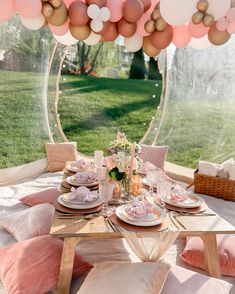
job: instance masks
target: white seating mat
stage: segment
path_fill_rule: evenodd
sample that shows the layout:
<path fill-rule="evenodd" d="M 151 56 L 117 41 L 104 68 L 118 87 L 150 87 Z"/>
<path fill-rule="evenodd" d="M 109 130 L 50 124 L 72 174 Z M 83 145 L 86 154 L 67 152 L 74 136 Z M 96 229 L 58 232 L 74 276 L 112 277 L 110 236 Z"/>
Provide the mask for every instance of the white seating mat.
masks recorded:
<path fill-rule="evenodd" d="M 15 211 L 27 209 L 30 207 L 20 203 L 19 200 L 22 197 L 48 188 L 55 187 L 59 188 L 64 173 L 60 172 L 58 173 L 46 173 L 33 180 L 23 183 L 4 187 L 0 187 L 0 216 L 6 214 L 11 213 Z M 117 261 L 123 260 L 124 261 L 140 261 L 131 250 L 124 239 L 111 239 L 109 240 L 87 240 L 81 242 L 78 246 L 78 252 L 89 262 L 93 264 L 98 262 L 110 260 Z M 200 195 L 205 200 L 209 207 L 233 225 L 235 226 L 235 202 L 226 201 L 208 196 Z M 176 264 L 189 269 L 205 274 L 206 273 L 188 265 L 180 261 L 179 256 L 185 245 L 185 238 L 178 238 L 172 246 L 168 250 L 164 257 L 170 264 L 174 265 Z M 12 236 L 1 227 L 0 228 L 0 247 L 15 243 L 16 241 Z M 85 277 L 81 277 L 73 281 L 71 291 L 71 293 L 75 294 Z M 228 281 L 234 285 L 233 289 L 231 290 L 231 294 L 235 294 L 235 282 L 235 278 L 222 276 L 222 279 Z M 0 281 L 0 294 L 6 294 L 1 283 Z"/>

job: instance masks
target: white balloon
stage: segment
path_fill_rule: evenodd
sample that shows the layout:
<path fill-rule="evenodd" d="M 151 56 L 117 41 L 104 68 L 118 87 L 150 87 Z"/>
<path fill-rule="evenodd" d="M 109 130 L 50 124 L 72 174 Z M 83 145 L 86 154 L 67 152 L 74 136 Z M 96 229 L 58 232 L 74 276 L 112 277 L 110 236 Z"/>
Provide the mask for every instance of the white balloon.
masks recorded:
<path fill-rule="evenodd" d="M 100 17 L 103 22 L 106 22 L 110 20 L 110 15 L 111 17 L 110 10 L 106 7 L 102 7 L 100 10 Z"/>
<path fill-rule="evenodd" d="M 37 30 L 41 28 L 41 26 L 42 28 L 45 22 L 45 19 L 43 15 L 39 15 L 38 17 L 34 18 L 26 18 L 21 15 L 20 14 L 20 19 L 23 25 L 27 28 L 31 30 Z"/>
<path fill-rule="evenodd" d="M 225 16 L 229 9 L 230 8 L 231 0 L 209 0 L 209 7 L 207 13 L 213 15 L 216 21 L 217 20 Z"/>
<path fill-rule="evenodd" d="M 196 9 L 197 0 L 161 0 L 160 3 L 160 11 L 162 16 L 167 23 L 176 26 L 182 25 L 186 23 L 189 20 Z"/>
<path fill-rule="evenodd" d="M 143 36 L 139 35 L 140 34 L 136 33 L 134 35 L 128 38 L 125 38 L 124 40 L 124 44 L 126 49 L 131 52 L 136 52 L 142 48 L 143 42 Z"/>
<path fill-rule="evenodd" d="M 208 39 L 208 37 L 206 34 L 204 37 L 200 38 L 192 38 L 189 44 L 192 48 L 197 49 L 204 49 L 208 48 L 211 44 Z"/>
<path fill-rule="evenodd" d="M 98 32 L 97 33 L 102 31 L 103 29 L 103 23 L 101 19 L 99 18 L 95 19 L 93 19 L 90 24 L 91 28 L 94 32 Z"/>
<path fill-rule="evenodd" d="M 96 4 L 92 4 L 88 7 L 87 12 L 88 15 L 91 19 L 95 19 L 100 17 L 100 10 L 99 6 L 96 5 Z"/>
<path fill-rule="evenodd" d="M 67 45 L 68 46 L 76 44 L 79 41 L 73 37 L 70 32 L 69 30 L 66 34 L 61 36 L 62 35 L 57 35 L 53 34 L 54 38 L 60 43 L 64 45 Z"/>
<path fill-rule="evenodd" d="M 88 38 L 83 41 L 84 43 L 91 46 L 91 45 L 95 45 L 96 44 L 100 41 L 101 37 L 101 35 L 95 34 L 95 33 L 91 31 L 91 32 Z"/>

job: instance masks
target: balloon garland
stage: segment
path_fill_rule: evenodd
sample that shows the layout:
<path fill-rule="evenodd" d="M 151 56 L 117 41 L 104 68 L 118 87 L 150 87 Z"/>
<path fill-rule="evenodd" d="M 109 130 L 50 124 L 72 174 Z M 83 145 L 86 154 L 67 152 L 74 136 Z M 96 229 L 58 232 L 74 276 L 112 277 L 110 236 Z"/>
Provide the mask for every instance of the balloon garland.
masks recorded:
<path fill-rule="evenodd" d="M 27 29 L 36 30 L 46 26 L 51 30 L 56 40 L 65 45 L 72 45 L 79 41 L 83 41 L 88 45 L 94 45 L 100 42 L 108 42 L 115 41 L 119 35 L 123 36 L 126 49 L 132 52 L 138 51 L 141 47 L 148 56 L 155 57 L 172 43 L 179 48 L 185 47 L 189 44 L 198 48 L 203 48 L 209 44 L 212 44 L 217 46 L 225 44 L 235 32 L 235 0 L 130 0 L 6 0 L 0 0 L 0 22 L 9 20 L 18 12 L 22 23 Z"/>

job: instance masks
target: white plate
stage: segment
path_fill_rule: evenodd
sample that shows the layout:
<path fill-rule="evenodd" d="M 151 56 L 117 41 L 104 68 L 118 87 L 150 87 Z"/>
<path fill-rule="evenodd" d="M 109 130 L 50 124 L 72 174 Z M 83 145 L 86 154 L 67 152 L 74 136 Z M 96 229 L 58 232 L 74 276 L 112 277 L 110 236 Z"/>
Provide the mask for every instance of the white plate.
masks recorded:
<path fill-rule="evenodd" d="M 96 207 L 102 204 L 104 200 L 99 197 L 96 201 L 90 203 L 86 202 L 88 203 L 78 204 L 74 204 L 66 202 L 63 199 L 63 195 L 61 195 L 60 197 L 59 195 L 58 201 L 60 204 L 68 208 L 77 209 L 87 209 Z"/>
<path fill-rule="evenodd" d="M 62 195 L 62 199 L 65 203 L 79 205 L 85 204 L 84 203 L 83 201 L 81 201 L 77 199 L 72 199 L 74 200 L 69 199 L 70 194 L 71 196 L 71 191 L 70 193 L 66 193 Z M 90 191 L 90 194 L 97 196 L 97 197 L 94 201 L 90 202 L 85 202 L 85 203 L 93 203 L 93 202 L 97 201 L 97 200 L 99 197 L 98 193 L 96 192 L 98 191 Z"/>
<path fill-rule="evenodd" d="M 201 206 L 204 202 L 204 200 L 198 196 L 189 194 L 189 198 L 188 196 L 187 200 L 181 201 L 176 202 L 171 200 L 170 198 L 165 201 L 168 204 L 176 207 L 187 208 L 196 208 Z"/>
<path fill-rule="evenodd" d="M 123 221 L 127 223 L 132 225 L 146 227 L 155 226 L 160 224 L 166 219 L 167 215 L 163 210 L 156 206 L 154 207 L 155 213 L 155 214 L 159 216 L 155 219 L 157 220 L 147 221 L 145 219 L 145 221 L 137 219 L 132 219 L 126 216 L 123 210 L 129 204 L 127 204 L 117 208 L 115 212 L 117 217 Z"/>
<path fill-rule="evenodd" d="M 92 183 L 78 183 L 74 178 L 74 176 L 69 176 L 71 177 L 66 178 L 66 182 L 70 184 L 70 185 L 77 186 L 81 186 L 90 187 L 94 186 L 98 184 L 98 182 L 96 181 Z"/>

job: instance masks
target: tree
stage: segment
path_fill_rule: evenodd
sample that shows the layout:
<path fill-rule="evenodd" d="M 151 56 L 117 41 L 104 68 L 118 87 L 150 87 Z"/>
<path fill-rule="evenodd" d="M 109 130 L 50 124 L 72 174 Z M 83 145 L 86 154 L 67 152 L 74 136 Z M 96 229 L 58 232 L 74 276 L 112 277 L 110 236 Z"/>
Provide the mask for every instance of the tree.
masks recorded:
<path fill-rule="evenodd" d="M 134 53 L 131 66 L 130 69 L 129 79 L 145 79 L 145 75 L 146 71 L 144 57 L 143 51 L 141 48 L 140 50 Z"/>
<path fill-rule="evenodd" d="M 148 65 L 148 79 L 151 80 L 162 80 L 162 76 L 160 72 L 159 71 L 158 65 L 158 61 L 156 60 L 152 57 L 150 57 Z"/>

